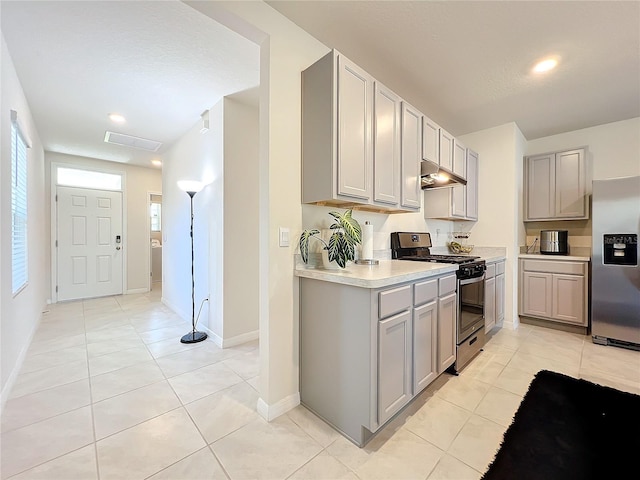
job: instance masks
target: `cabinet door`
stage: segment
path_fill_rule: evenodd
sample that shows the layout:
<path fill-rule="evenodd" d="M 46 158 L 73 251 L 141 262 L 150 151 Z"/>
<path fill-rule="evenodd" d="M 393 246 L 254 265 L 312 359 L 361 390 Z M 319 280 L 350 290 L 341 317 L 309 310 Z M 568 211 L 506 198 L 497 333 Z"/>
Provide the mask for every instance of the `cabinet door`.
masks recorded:
<path fill-rule="evenodd" d="M 586 179 L 584 150 L 575 150 L 555 154 L 555 217 L 563 218 L 570 217 L 586 217 Z"/>
<path fill-rule="evenodd" d="M 466 204 L 466 218 L 472 220 L 478 220 L 478 154 L 471 150 L 467 149 L 467 181 L 465 198 Z"/>
<path fill-rule="evenodd" d="M 456 358 L 456 329 L 457 307 L 457 296 L 455 292 L 438 299 L 438 373 L 441 373 L 454 363 Z"/>
<path fill-rule="evenodd" d="M 584 276 L 553 274 L 552 285 L 553 285 L 552 306 L 552 317 L 559 320 L 586 326 L 586 321 L 584 313 Z"/>
<path fill-rule="evenodd" d="M 524 271 L 523 276 L 523 296 L 522 315 L 538 316 L 550 318 L 552 315 L 552 274 L 547 273 L 531 272 Z"/>
<path fill-rule="evenodd" d="M 528 157 L 526 161 L 526 196 L 525 203 L 526 207 L 525 216 L 525 220 L 546 219 L 553 217 L 555 208 L 554 188 L 555 180 L 555 154 L 547 154 L 538 156 Z"/>
<path fill-rule="evenodd" d="M 423 144 L 422 159 L 431 161 L 439 165 L 439 140 L 440 142 L 439 133 L 440 129 L 438 125 L 426 116 L 423 116 L 422 120 L 423 124 Z"/>
<path fill-rule="evenodd" d="M 402 408 L 412 398 L 411 381 L 411 360 L 412 356 L 411 347 L 411 311 L 406 311 L 378 323 L 378 423 L 382 424 Z"/>
<path fill-rule="evenodd" d="M 500 325 L 504 322 L 505 308 L 505 274 L 500 274 L 495 277 L 495 288 L 496 292 L 495 299 L 496 324 Z"/>
<path fill-rule="evenodd" d="M 445 130 L 441 128 L 439 132 L 440 146 L 439 165 L 443 168 L 449 171 L 453 171 L 454 140 L 454 137 Z"/>
<path fill-rule="evenodd" d="M 485 329 L 485 333 L 488 333 L 496 324 L 496 278 L 494 277 L 485 280 L 485 303 L 484 307 Z"/>
<path fill-rule="evenodd" d="M 454 145 L 453 168 L 453 172 L 463 178 L 467 179 L 467 170 L 466 147 L 461 143 L 457 140 L 454 139 Z"/>
<path fill-rule="evenodd" d="M 436 378 L 438 372 L 437 355 L 437 301 L 435 300 L 420 307 L 414 309 L 413 320 L 413 390 L 415 396 L 422 390 Z"/>
<path fill-rule="evenodd" d="M 342 56 L 338 56 L 338 136 L 337 140 L 338 150 L 337 166 L 338 176 L 338 194 L 365 200 L 371 199 L 372 187 L 372 168 L 373 164 L 372 147 L 372 133 L 373 79 L 368 74 Z"/>
<path fill-rule="evenodd" d="M 417 210 L 420 208 L 420 164 L 422 157 L 422 114 L 406 102 L 402 102 L 402 136 L 401 163 L 401 206 Z"/>
<path fill-rule="evenodd" d="M 400 154 L 401 150 L 400 137 L 401 130 L 400 121 L 401 98 L 378 82 L 375 82 L 374 134 L 374 201 L 397 206 L 399 202 L 400 188 Z"/>
<path fill-rule="evenodd" d="M 451 200 L 452 204 L 451 207 L 452 216 L 458 218 L 466 218 L 466 186 L 460 185 L 456 185 L 451 188 Z"/>

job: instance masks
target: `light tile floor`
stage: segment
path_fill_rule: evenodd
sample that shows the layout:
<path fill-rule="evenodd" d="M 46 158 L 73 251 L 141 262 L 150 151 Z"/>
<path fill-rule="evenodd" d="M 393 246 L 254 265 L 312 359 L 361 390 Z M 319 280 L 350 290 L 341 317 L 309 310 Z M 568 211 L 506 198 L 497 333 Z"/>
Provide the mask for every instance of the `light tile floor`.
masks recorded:
<path fill-rule="evenodd" d="M 640 394 L 640 352 L 594 345 L 589 337 L 525 325 L 515 330 L 506 327 L 493 332 L 484 351 L 458 376 L 443 374 L 363 448 L 358 448 L 300 405 L 269 424 L 257 414 L 258 341 L 222 350 L 210 341 L 187 346 L 178 341 L 189 327 L 160 302 L 160 290 L 148 294 L 113 297 L 53 305 L 44 316 L 2 415 L 1 479 L 160 479 L 183 480 L 218 479 L 371 479 L 404 480 L 479 479 L 493 457 L 534 375 L 543 368 Z"/>

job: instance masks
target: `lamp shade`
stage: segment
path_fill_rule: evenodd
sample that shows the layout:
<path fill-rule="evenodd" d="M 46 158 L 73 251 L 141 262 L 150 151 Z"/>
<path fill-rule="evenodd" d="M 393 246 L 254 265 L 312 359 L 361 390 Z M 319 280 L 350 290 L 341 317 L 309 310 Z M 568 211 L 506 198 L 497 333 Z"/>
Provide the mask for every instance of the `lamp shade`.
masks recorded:
<path fill-rule="evenodd" d="M 178 187 L 182 190 L 186 192 L 191 192 L 196 193 L 202 190 L 204 186 L 203 182 L 186 180 L 182 180 L 177 182 Z"/>

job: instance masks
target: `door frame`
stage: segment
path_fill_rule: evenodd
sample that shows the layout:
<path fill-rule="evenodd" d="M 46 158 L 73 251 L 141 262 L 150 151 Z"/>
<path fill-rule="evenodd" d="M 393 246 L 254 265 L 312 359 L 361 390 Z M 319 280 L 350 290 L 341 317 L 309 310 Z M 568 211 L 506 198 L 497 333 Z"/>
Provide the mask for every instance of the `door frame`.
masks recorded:
<path fill-rule="evenodd" d="M 151 228 L 150 224 L 151 208 L 151 196 L 154 195 L 158 196 L 162 196 L 162 192 L 152 191 L 147 191 L 147 236 L 148 242 L 147 246 L 148 252 L 147 256 L 149 264 L 148 265 L 149 276 L 148 281 L 148 291 L 152 291 L 152 260 L 151 253 L 152 255 L 151 242 Z M 164 246 L 164 236 L 162 233 L 162 226 L 161 229 L 162 239 L 162 243 Z"/>
<path fill-rule="evenodd" d="M 127 281 L 128 247 L 127 216 L 126 172 L 126 171 L 114 169 L 102 168 L 98 168 L 77 163 L 50 162 L 50 252 L 51 266 L 50 289 L 50 299 L 49 303 L 58 303 L 58 295 L 56 290 L 58 269 L 56 240 L 57 242 L 57 204 L 56 200 L 57 184 L 57 170 L 59 167 L 68 168 L 120 175 L 122 179 L 121 189 L 122 197 L 122 235 L 125 240 L 124 244 L 122 277 L 123 294 L 127 294 L 128 286 Z"/>

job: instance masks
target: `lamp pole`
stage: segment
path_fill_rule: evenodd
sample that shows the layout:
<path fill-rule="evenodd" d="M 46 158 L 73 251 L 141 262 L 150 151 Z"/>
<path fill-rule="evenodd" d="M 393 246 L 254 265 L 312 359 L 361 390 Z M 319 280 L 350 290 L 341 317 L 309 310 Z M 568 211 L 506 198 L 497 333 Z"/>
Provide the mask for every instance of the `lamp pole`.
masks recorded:
<path fill-rule="evenodd" d="M 181 343 L 195 343 L 203 341 L 207 338 L 207 333 L 196 331 L 195 324 L 195 286 L 194 263 L 194 249 L 193 226 L 194 217 L 193 208 L 193 198 L 197 192 L 195 191 L 188 191 L 186 192 L 190 197 L 190 226 L 191 248 L 191 257 L 192 303 L 192 331 L 184 335 L 181 339 Z"/>

